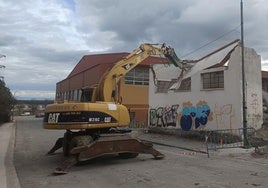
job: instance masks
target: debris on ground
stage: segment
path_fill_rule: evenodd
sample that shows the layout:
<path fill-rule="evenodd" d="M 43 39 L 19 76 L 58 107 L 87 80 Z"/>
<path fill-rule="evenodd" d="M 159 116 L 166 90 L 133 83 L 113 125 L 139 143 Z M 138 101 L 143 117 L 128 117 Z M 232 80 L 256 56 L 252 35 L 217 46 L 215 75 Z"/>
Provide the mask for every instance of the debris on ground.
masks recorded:
<path fill-rule="evenodd" d="M 258 129 L 254 135 L 249 138 L 250 142 L 253 147 L 255 147 L 255 153 L 252 155 L 255 157 L 268 157 L 268 122 L 264 122 L 262 128 Z"/>

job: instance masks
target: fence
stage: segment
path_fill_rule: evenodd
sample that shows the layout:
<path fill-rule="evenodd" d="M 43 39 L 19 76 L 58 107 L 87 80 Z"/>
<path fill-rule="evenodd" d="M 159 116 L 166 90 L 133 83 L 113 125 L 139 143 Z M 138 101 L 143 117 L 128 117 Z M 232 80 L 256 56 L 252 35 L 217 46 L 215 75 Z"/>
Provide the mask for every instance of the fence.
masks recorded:
<path fill-rule="evenodd" d="M 132 120 L 131 121 L 129 125 L 130 128 L 148 128 L 147 124 L 143 121 L 135 120 L 136 119 Z"/>
<path fill-rule="evenodd" d="M 208 157 L 210 156 L 209 153 L 210 150 L 214 150 L 215 151 L 219 149 L 234 148 L 240 148 L 244 147 L 244 128 L 240 128 L 238 129 L 230 129 L 218 130 L 214 130 L 206 131 L 205 140 L 205 142 L 207 150 Z M 248 137 L 251 136 L 253 136 L 256 132 L 257 131 L 253 128 L 246 128 Z M 253 145 L 250 143 L 249 141 L 249 145 Z"/>

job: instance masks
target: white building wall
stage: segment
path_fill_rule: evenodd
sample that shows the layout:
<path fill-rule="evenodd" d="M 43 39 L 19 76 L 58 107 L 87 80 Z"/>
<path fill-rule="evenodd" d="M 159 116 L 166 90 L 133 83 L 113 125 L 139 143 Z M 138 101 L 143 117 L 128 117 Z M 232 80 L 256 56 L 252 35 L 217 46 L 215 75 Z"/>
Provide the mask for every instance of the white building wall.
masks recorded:
<path fill-rule="evenodd" d="M 168 67 L 160 64 L 152 65 L 155 72 L 155 78 L 152 71 L 150 71 L 149 98 L 149 125 L 151 126 L 180 128 L 186 131 L 193 130 L 199 130 L 232 129 L 243 128 L 242 116 L 243 115 L 242 100 L 242 89 L 241 52 L 241 48 L 237 47 L 235 51 L 232 53 L 227 67 L 221 67 L 204 70 L 202 70 L 191 77 L 191 91 L 181 92 L 155 93 L 154 78 L 162 80 L 169 80 L 178 77 L 180 71 L 172 65 Z M 260 128 L 262 124 L 262 95 L 261 72 L 261 62 L 260 57 L 253 49 L 245 48 L 245 69 L 247 88 L 246 92 L 247 98 L 247 111 L 248 127 Z M 201 73 L 218 71 L 220 70 L 224 70 L 224 89 L 210 90 L 203 90 L 202 87 Z"/>
<path fill-rule="evenodd" d="M 253 127 L 256 128 L 260 128 L 263 122 L 263 107 L 262 88 L 261 69 L 261 57 L 255 53 L 254 49 L 247 49 L 245 52 L 246 62 L 247 60 L 245 69 L 246 73 L 246 84 L 247 90 L 246 94 L 247 98 L 247 119 L 248 125 Z M 260 63 L 254 63 L 255 61 L 260 62 Z"/>

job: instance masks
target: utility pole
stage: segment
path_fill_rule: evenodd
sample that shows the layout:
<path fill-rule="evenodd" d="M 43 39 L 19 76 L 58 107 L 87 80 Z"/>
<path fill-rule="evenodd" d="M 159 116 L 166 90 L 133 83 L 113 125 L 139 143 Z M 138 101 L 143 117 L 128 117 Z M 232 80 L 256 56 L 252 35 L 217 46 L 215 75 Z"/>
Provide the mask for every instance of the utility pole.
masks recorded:
<path fill-rule="evenodd" d="M 242 75 L 242 90 L 243 96 L 242 94 L 243 112 L 243 138 L 244 136 L 243 143 L 244 147 L 247 148 L 249 147 L 248 137 L 247 126 L 247 113 L 246 96 L 246 90 L 245 74 L 245 70 L 244 49 L 244 37 L 243 20 L 243 0 L 241 0 L 240 4 L 241 20 L 241 51 Z"/>

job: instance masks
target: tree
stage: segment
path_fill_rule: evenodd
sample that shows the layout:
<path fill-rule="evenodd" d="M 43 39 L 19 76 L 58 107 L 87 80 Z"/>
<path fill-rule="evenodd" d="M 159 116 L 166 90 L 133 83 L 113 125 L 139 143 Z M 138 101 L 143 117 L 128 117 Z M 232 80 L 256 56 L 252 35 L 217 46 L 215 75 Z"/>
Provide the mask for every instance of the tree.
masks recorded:
<path fill-rule="evenodd" d="M 15 99 L 9 89 L 8 87 L 7 89 L 5 82 L 2 80 L 0 80 L 0 123 L 2 122 L 6 122 L 10 121 L 11 114 L 11 110 L 13 107 L 15 103 Z"/>

